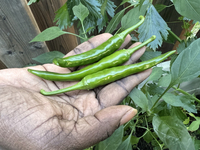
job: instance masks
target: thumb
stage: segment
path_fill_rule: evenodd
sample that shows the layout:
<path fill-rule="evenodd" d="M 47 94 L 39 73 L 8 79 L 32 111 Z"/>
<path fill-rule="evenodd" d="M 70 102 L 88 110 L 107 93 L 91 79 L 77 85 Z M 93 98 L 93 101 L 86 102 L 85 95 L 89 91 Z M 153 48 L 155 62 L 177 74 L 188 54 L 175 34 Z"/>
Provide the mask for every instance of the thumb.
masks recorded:
<path fill-rule="evenodd" d="M 78 132 L 78 135 L 77 133 L 73 133 L 75 137 L 75 134 L 79 136 L 75 139 L 77 140 L 78 138 L 79 143 L 75 145 L 81 147 L 77 147 L 74 149 L 81 149 L 89 147 L 107 138 L 121 125 L 127 122 L 133 118 L 136 115 L 137 111 L 138 110 L 134 109 L 131 107 L 129 106 L 120 105 L 116 106 L 112 106 L 104 109 L 94 114 L 94 116 L 88 116 L 81 119 L 77 122 L 76 127 L 76 132 Z"/>

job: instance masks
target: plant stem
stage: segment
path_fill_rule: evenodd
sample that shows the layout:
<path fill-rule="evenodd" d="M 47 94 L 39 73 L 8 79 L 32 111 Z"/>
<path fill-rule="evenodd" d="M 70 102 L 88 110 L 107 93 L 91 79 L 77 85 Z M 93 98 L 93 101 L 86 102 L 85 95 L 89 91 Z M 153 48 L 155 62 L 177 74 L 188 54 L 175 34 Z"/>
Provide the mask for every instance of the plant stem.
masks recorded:
<path fill-rule="evenodd" d="M 185 95 L 187 95 L 193 98 L 196 102 L 200 103 L 200 100 L 190 94 L 183 90 L 174 86 L 172 88 L 180 92 Z"/>
<path fill-rule="evenodd" d="M 170 30 L 168 30 L 169 33 L 180 42 L 182 41 L 175 33 Z"/>
<path fill-rule="evenodd" d="M 83 27 L 83 22 L 81 21 L 82 28 L 84 32 L 85 37 L 87 40 L 87 38 L 84 26 Z"/>
<path fill-rule="evenodd" d="M 171 87 L 170 84 L 166 89 L 160 96 L 156 101 L 150 110 L 151 111 L 152 111 L 154 107 L 155 107 L 158 102 L 162 97 Z"/>
<path fill-rule="evenodd" d="M 69 32 L 65 32 L 66 34 L 70 34 L 78 37 L 84 40 L 87 40 L 87 38 L 84 38 L 76 34 Z"/>

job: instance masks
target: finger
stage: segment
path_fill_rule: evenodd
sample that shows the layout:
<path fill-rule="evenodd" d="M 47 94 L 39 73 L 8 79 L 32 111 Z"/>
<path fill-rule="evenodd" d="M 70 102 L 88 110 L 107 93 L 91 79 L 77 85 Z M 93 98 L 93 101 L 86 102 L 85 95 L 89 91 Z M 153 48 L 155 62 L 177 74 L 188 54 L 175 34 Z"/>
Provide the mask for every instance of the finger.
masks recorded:
<path fill-rule="evenodd" d="M 104 87 L 97 95 L 97 99 L 98 99 L 101 106 L 103 108 L 118 104 L 132 91 L 132 89 L 148 77 L 151 73 L 151 69 L 148 69 L 148 70 L 141 72 L 137 74 L 132 75 L 117 81 L 110 84 Z"/>
<path fill-rule="evenodd" d="M 68 142 L 68 144 L 73 143 L 73 147 L 70 148 L 73 149 L 83 149 L 95 144 L 107 138 L 121 125 L 127 122 L 133 118 L 136 114 L 138 110 L 131 108 L 133 107 L 125 106 L 120 105 L 122 106 L 113 106 L 102 110 L 98 112 L 93 116 L 88 116 L 77 121 L 74 128 L 69 137 L 72 141 Z"/>

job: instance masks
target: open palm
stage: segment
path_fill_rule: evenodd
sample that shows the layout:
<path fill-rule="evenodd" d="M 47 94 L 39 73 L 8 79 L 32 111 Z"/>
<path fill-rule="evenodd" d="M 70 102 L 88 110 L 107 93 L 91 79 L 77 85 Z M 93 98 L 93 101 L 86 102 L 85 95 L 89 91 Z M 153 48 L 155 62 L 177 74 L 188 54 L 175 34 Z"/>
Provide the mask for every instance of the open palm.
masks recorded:
<path fill-rule="evenodd" d="M 83 149 L 101 141 L 105 139 L 109 136 L 121 125 L 127 122 L 136 114 L 136 110 L 128 106 L 118 105 L 129 93 L 135 86 L 148 77 L 152 70 L 148 70 L 112 83 L 111 84 L 88 91 L 84 90 L 79 90 L 53 96 L 44 96 L 40 94 L 40 90 L 53 91 L 73 85 L 76 82 L 54 82 L 41 79 L 29 73 L 25 67 L 20 69 L 10 69 L 0 70 L 0 146 L 6 149 L 27 150 L 39 150 L 43 149 L 54 150 L 60 150 L 64 149 L 70 150 Z M 86 51 L 100 44 L 109 38 L 110 34 L 101 34 L 80 45 L 67 55 L 72 55 Z M 52 64 L 44 64 L 46 65 L 32 67 L 30 68 L 37 70 L 44 70 L 65 73 L 76 69 L 74 68 L 61 68 Z M 133 54 L 132 57 L 127 63 L 133 63 L 144 53 L 145 47 Z M 130 38 L 128 36 L 123 46 L 124 46 L 129 42 Z"/>

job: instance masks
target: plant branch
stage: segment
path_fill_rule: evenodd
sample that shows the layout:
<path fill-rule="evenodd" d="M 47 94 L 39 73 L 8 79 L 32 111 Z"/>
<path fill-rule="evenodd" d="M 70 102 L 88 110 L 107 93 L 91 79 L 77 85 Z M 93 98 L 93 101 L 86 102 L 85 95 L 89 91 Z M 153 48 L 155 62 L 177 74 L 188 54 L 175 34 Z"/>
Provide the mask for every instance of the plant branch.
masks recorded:
<path fill-rule="evenodd" d="M 166 89 L 160 96 L 156 101 L 150 110 L 151 111 L 152 111 L 158 102 L 162 97 L 171 87 L 170 84 Z"/>
<path fill-rule="evenodd" d="M 169 33 L 180 42 L 182 41 L 175 33 L 170 30 L 168 30 Z"/>
<path fill-rule="evenodd" d="M 172 88 L 180 92 L 185 95 L 192 97 L 196 102 L 200 103 L 200 100 L 190 94 L 183 90 L 174 86 Z"/>

